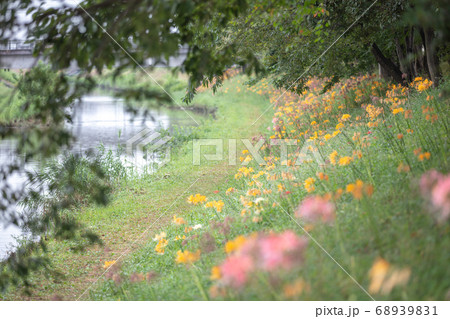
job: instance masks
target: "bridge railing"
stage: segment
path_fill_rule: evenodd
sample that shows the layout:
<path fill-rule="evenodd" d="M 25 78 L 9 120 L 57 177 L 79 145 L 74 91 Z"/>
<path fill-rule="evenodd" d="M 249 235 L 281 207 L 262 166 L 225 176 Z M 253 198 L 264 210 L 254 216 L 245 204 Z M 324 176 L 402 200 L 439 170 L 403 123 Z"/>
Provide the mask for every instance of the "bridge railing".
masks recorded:
<path fill-rule="evenodd" d="M 18 40 L 14 41 L 9 41 L 5 43 L 0 43 L 0 50 L 7 51 L 26 50 L 32 51 L 34 48 L 34 43 L 28 43 L 25 41 Z"/>

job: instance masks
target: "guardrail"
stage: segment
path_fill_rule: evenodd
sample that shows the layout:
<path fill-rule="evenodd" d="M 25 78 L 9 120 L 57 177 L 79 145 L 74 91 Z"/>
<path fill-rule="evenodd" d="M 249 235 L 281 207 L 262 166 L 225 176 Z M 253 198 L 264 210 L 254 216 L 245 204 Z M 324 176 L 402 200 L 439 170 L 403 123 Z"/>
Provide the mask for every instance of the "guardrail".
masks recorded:
<path fill-rule="evenodd" d="M 34 48 L 34 43 L 29 43 L 25 41 L 21 41 L 17 40 L 19 41 L 9 41 L 6 43 L 0 43 L 0 50 L 5 51 L 12 51 L 27 50 L 32 51 Z"/>

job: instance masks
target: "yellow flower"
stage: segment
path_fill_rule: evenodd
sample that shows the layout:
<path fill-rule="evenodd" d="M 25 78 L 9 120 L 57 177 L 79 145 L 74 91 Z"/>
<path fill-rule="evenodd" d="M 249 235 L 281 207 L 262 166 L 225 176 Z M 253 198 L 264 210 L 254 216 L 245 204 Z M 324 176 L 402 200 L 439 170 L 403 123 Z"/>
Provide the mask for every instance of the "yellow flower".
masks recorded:
<path fill-rule="evenodd" d="M 261 195 L 261 191 L 258 189 L 254 188 L 247 191 L 247 196 L 257 196 Z"/>
<path fill-rule="evenodd" d="M 168 241 L 166 239 L 162 238 L 162 240 L 161 238 L 155 248 L 155 251 L 159 254 L 164 254 L 165 250 L 163 249 L 168 245 Z"/>
<path fill-rule="evenodd" d="M 105 269 L 106 269 L 115 264 L 117 262 L 114 260 L 110 260 L 112 261 L 105 261 L 103 267 Z"/>
<path fill-rule="evenodd" d="M 408 281 L 411 274 L 411 270 L 409 268 L 397 269 L 393 267 L 385 260 L 381 258 L 377 258 L 374 263 L 369 272 L 370 283 L 369 290 L 370 293 L 380 293 L 386 295 L 390 293 L 395 286 L 405 285 Z"/>
<path fill-rule="evenodd" d="M 244 236 L 240 235 L 233 240 L 229 241 L 225 244 L 225 252 L 229 254 L 230 253 L 236 251 L 242 247 L 246 241 L 246 239 Z"/>
<path fill-rule="evenodd" d="M 173 218 L 173 222 L 177 225 L 186 224 L 186 221 L 181 217 L 176 217 L 176 215 L 174 215 Z"/>
<path fill-rule="evenodd" d="M 349 165 L 352 161 L 352 157 L 346 156 L 339 158 L 339 164 L 340 166 L 344 166 Z"/>
<path fill-rule="evenodd" d="M 186 236 L 185 235 L 181 236 L 179 236 L 177 235 L 174 240 L 176 241 L 181 240 L 187 239 L 186 238 Z"/>
<path fill-rule="evenodd" d="M 340 123 L 336 125 L 335 129 L 338 130 L 339 130 L 344 127 L 344 124 L 342 123 Z"/>
<path fill-rule="evenodd" d="M 345 115 L 342 115 L 341 119 L 342 121 L 346 121 L 347 119 L 351 118 L 351 115 L 347 114 L 343 114 Z"/>
<path fill-rule="evenodd" d="M 201 250 L 197 250 L 196 252 L 191 252 L 187 250 L 183 251 L 179 250 L 180 251 L 177 251 L 176 263 L 191 264 L 200 259 Z"/>
<path fill-rule="evenodd" d="M 399 108 L 394 108 L 392 111 L 392 112 L 394 115 L 399 113 L 403 113 L 404 111 L 405 110 L 401 107 Z"/>
<path fill-rule="evenodd" d="M 370 293 L 377 293 L 380 289 L 383 282 L 387 274 L 390 267 L 390 264 L 385 260 L 381 258 L 378 258 L 374 263 L 371 268 L 369 272 L 369 277 L 371 281 L 369 288 Z"/>
<path fill-rule="evenodd" d="M 337 151 L 333 151 L 329 156 L 330 162 L 334 165 L 336 165 L 337 161 L 338 154 Z"/>
<path fill-rule="evenodd" d="M 205 206 L 207 208 L 215 208 L 217 212 L 221 212 L 224 206 L 224 202 L 221 200 L 217 201 L 211 201 L 206 203 Z"/>
<path fill-rule="evenodd" d="M 207 200 L 206 196 L 200 195 L 201 194 L 197 194 L 195 195 L 190 195 L 188 199 L 188 203 L 190 203 L 194 205 L 205 202 Z"/>
<path fill-rule="evenodd" d="M 233 187 L 231 187 L 226 190 L 226 195 L 228 195 L 236 191 L 235 190 Z"/>
<path fill-rule="evenodd" d="M 167 236 L 166 232 L 161 232 L 160 234 L 156 234 L 154 238 L 153 239 L 154 241 L 158 241 L 166 237 Z"/>
<path fill-rule="evenodd" d="M 304 183 L 304 186 L 308 193 L 309 193 L 315 190 L 315 186 L 314 185 L 315 179 L 311 177 L 309 178 L 307 178 Z"/>

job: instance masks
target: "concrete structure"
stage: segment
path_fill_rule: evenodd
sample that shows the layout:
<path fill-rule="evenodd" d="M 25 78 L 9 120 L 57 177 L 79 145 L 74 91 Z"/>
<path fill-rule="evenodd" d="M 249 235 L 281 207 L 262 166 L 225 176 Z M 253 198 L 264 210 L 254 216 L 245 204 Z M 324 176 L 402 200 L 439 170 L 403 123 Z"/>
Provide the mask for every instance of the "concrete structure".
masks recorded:
<path fill-rule="evenodd" d="M 34 66 L 37 59 L 42 61 L 42 57 L 35 58 L 32 53 L 34 48 L 34 44 L 28 44 L 22 41 L 12 41 L 4 45 L 0 45 L 0 68 L 5 69 L 28 69 Z M 188 46 L 181 47 L 177 55 L 169 58 L 169 62 L 162 58 L 160 59 L 150 58 L 145 61 L 144 66 L 165 67 L 180 67 L 186 58 L 188 51 Z M 76 64 L 73 64 L 68 71 L 73 73 L 78 71 Z"/>

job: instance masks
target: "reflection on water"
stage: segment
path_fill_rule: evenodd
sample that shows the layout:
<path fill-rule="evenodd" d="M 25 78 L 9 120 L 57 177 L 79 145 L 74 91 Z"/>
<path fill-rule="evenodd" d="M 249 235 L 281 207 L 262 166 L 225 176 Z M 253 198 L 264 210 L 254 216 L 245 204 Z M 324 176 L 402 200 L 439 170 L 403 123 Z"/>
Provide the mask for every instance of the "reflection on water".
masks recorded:
<path fill-rule="evenodd" d="M 120 146 L 124 146 L 126 141 L 146 128 L 155 131 L 161 129 L 170 130 L 174 125 L 181 126 L 192 126 L 196 123 L 184 111 L 172 111 L 164 108 L 154 109 L 150 109 L 146 117 L 141 114 L 134 115 L 127 111 L 122 100 L 113 98 L 108 96 L 86 96 L 72 110 L 72 123 L 66 123 L 67 127 L 71 130 L 76 139 L 71 151 L 75 153 L 84 154 L 86 150 L 95 149 L 102 143 L 106 149 L 116 150 Z M 0 259 L 4 258 L 8 250 L 11 250 L 15 242 L 14 237 L 22 234 L 21 230 L 17 227 L 11 225 L 5 228 L 0 218 Z M 0 140 L 0 166 L 10 163 L 14 158 L 14 149 L 15 143 L 11 140 Z M 24 175 L 17 174 L 8 179 L 8 183 L 16 187 L 21 187 L 24 182 Z M 31 169 L 39 163 L 30 163 L 25 169 Z"/>

